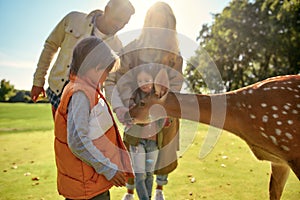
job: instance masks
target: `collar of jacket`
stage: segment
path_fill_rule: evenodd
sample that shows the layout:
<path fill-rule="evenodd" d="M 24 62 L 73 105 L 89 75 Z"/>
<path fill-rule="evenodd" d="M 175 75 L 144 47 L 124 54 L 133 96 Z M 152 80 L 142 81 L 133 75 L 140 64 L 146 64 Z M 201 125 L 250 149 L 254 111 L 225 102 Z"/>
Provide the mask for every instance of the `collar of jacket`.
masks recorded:
<path fill-rule="evenodd" d="M 99 9 L 95 10 L 91 12 L 87 15 L 87 18 L 94 18 L 95 16 L 102 15 L 104 12 L 101 10 L 97 10 Z"/>
<path fill-rule="evenodd" d="M 104 12 L 101 10 L 95 10 L 93 11 L 87 15 L 87 18 L 91 18 L 91 24 L 93 24 L 93 28 L 91 34 L 92 35 L 94 35 L 102 39 L 103 40 L 105 40 L 113 37 L 115 35 L 107 35 L 103 33 L 97 28 L 96 23 L 95 21 L 97 16 L 103 15 Z"/>

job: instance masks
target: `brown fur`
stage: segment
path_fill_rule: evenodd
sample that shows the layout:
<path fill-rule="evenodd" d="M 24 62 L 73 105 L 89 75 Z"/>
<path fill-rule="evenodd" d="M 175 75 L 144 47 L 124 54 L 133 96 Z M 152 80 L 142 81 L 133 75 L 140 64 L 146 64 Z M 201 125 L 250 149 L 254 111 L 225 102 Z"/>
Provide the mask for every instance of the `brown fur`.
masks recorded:
<path fill-rule="evenodd" d="M 271 78 L 237 90 L 221 94 L 207 95 L 182 94 L 169 92 L 160 98 L 154 95 L 146 97 L 141 104 L 137 105 L 129 111 L 134 122 L 149 122 L 149 109 L 154 105 L 159 105 L 160 107 L 153 115 L 153 108 L 150 116 L 153 121 L 156 118 L 165 117 L 160 114 L 163 106 L 168 116 L 196 121 L 208 124 L 228 131 L 242 138 L 249 146 L 258 159 L 270 161 L 272 169 L 269 188 L 270 200 L 279 200 L 283 190 L 291 168 L 296 175 L 300 180 L 300 79 L 300 75 L 290 75 Z"/>

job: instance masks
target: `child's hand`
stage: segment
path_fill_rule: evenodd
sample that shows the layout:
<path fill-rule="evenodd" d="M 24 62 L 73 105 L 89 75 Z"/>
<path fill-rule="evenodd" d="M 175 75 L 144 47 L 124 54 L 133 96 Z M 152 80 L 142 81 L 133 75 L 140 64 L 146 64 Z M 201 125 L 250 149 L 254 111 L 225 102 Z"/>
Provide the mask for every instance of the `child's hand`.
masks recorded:
<path fill-rule="evenodd" d="M 171 125 L 171 120 L 168 118 L 163 119 L 165 120 L 164 123 L 164 127 L 170 127 Z"/>
<path fill-rule="evenodd" d="M 114 177 L 110 180 L 113 184 L 114 185 L 117 187 L 120 187 L 125 186 L 126 181 L 125 176 L 125 174 L 123 172 L 117 171 Z"/>
<path fill-rule="evenodd" d="M 126 124 L 125 114 L 129 111 L 129 109 L 125 107 L 119 107 L 115 109 L 115 112 L 118 119 L 122 124 Z"/>

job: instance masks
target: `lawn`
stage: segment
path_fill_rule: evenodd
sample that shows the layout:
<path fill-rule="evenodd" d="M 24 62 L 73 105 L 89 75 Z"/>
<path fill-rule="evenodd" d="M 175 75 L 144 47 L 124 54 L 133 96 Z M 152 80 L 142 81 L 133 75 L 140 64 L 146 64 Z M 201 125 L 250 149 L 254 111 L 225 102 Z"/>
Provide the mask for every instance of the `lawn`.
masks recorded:
<path fill-rule="evenodd" d="M 268 184 L 270 169 L 268 162 L 259 161 L 254 157 L 245 143 L 237 137 L 227 132 L 223 132 L 214 150 L 203 160 L 198 159 L 202 143 L 208 128 L 206 125 L 186 121 L 182 121 L 181 130 L 181 148 L 178 168 L 169 175 L 169 183 L 165 188 L 164 192 L 167 200 L 185 200 L 189 199 L 228 200 L 268 200 Z M 0 137 L 1 145 L 0 150 L 1 154 L 0 159 L 0 200 L 22 200 L 26 199 L 45 200 L 59 200 L 63 198 L 58 195 L 56 189 L 56 172 L 53 148 L 53 123 L 50 106 L 49 104 L 12 104 L 0 103 Z M 283 194 L 282 200 L 300 200 L 300 183 L 292 171 Z M 111 194 L 112 200 L 121 198 L 126 190 L 125 188 L 111 188 Z M 191 179 L 195 180 L 193 183 Z"/>

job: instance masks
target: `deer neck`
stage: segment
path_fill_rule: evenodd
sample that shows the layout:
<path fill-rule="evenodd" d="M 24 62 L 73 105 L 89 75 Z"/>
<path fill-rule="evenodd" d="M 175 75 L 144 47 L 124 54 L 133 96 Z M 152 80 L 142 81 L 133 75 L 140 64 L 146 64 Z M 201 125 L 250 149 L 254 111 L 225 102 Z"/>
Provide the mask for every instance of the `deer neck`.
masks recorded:
<path fill-rule="evenodd" d="M 186 94 L 174 93 L 170 92 L 167 97 L 166 101 L 168 103 L 165 107 L 168 115 L 176 118 L 180 118 L 194 121 L 203 123 L 227 130 L 231 132 L 238 132 L 240 126 L 241 126 L 239 118 L 243 118 L 244 113 L 243 113 L 240 108 L 238 114 L 236 111 L 239 106 L 240 100 L 233 95 L 229 93 L 220 94 L 214 95 Z"/>

